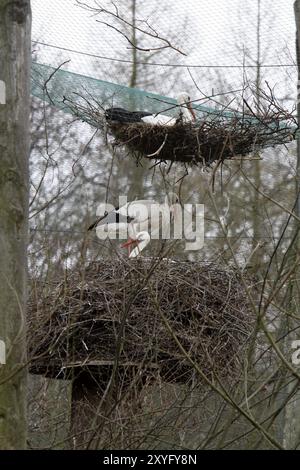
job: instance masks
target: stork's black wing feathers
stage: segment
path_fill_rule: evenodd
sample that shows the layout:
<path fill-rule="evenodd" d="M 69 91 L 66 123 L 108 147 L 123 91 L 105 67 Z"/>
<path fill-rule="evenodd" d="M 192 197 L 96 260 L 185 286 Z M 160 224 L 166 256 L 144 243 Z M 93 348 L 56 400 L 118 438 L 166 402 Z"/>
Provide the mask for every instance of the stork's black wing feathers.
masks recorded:
<path fill-rule="evenodd" d="M 109 213 L 106 212 L 103 216 L 99 217 L 95 222 L 88 227 L 88 231 L 90 231 L 97 227 L 98 225 L 115 224 L 119 224 L 121 223 L 128 224 L 134 220 L 134 217 L 131 217 L 128 215 L 121 214 L 119 211 L 119 207 L 116 207 L 115 210 L 114 210 Z"/>
<path fill-rule="evenodd" d="M 106 120 L 110 121 L 114 121 L 127 123 L 134 122 L 142 122 L 141 119 L 142 117 L 149 116 L 152 114 L 148 112 L 138 111 L 129 111 L 123 108 L 110 108 L 105 110 L 105 116 Z"/>

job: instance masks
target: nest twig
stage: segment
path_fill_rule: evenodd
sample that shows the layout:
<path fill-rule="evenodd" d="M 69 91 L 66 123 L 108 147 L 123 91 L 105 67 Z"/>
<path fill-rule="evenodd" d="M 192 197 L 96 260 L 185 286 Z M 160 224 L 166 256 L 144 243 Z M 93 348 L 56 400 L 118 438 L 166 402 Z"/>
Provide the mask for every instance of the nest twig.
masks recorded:
<path fill-rule="evenodd" d="M 209 376 L 228 376 L 240 367 L 241 352 L 245 346 L 253 328 L 253 315 L 237 272 L 233 269 L 200 263 L 163 261 L 157 265 L 151 276 L 147 278 L 153 262 L 144 258 L 126 263 L 121 260 L 104 260 L 90 264 L 84 272 L 70 271 L 63 280 L 52 285 L 34 283 L 29 308 L 29 339 L 31 363 L 30 372 L 58 378 L 67 378 L 88 370 L 90 375 L 106 385 L 114 364 L 118 360 L 118 371 L 126 371 L 126 377 L 131 377 L 137 373 L 142 380 L 150 376 L 174 383 L 187 383 L 193 376 L 193 366 L 182 352 L 165 324 L 166 320 L 192 360 Z"/>

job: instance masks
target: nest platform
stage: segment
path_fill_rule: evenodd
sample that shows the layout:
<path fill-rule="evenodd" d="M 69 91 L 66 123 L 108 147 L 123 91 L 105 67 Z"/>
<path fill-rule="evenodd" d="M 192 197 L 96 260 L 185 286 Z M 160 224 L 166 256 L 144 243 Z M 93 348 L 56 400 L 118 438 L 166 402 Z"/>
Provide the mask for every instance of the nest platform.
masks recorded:
<path fill-rule="evenodd" d="M 123 383 L 129 384 L 138 376 L 142 383 L 150 377 L 172 383 L 188 383 L 193 376 L 194 368 L 179 347 L 166 325 L 166 321 L 192 360 L 210 377 L 216 374 L 225 376 L 239 368 L 241 355 L 253 328 L 253 315 L 236 270 L 194 262 L 178 262 L 162 260 L 153 268 L 154 261 L 143 259 L 127 261 L 110 259 L 92 263 L 82 271 L 70 270 L 60 282 L 50 283 L 35 282 L 32 288 L 29 310 L 29 342 L 30 372 L 48 377 L 66 379 L 81 375 L 83 382 L 94 378 L 105 388 L 110 377 L 114 364 L 118 363 L 118 371 Z"/>

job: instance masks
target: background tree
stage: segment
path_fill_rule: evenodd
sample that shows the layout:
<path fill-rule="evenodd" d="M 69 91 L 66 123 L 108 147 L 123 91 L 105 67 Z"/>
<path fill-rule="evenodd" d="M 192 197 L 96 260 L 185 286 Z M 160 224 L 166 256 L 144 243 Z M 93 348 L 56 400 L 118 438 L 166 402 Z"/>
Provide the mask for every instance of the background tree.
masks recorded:
<path fill-rule="evenodd" d="M 293 227 L 294 239 L 294 243 L 290 248 L 287 260 L 288 266 L 292 266 L 296 258 L 297 262 L 294 278 L 289 281 L 287 288 L 287 298 L 286 302 L 287 308 L 294 315 L 294 319 L 288 316 L 284 319 L 282 330 L 286 336 L 285 349 L 286 353 L 290 353 L 292 346 L 292 342 L 299 339 L 299 319 L 300 293 L 299 285 L 300 263 L 299 257 L 300 247 L 300 225 L 299 220 L 293 219 L 291 223 Z M 297 378 L 293 378 L 286 386 L 284 396 L 285 399 L 291 397 L 286 406 L 282 414 L 283 417 L 282 424 L 281 436 L 284 446 L 288 449 L 298 448 L 299 444 L 300 428 L 300 394 L 298 389 L 299 385 Z M 298 124 L 300 121 L 300 106 L 299 101 L 300 93 L 300 0 L 295 0 L 294 7 L 296 27 L 296 55 L 298 70 L 297 97 L 297 114 Z M 294 213 L 300 219 L 300 136 L 298 132 L 297 139 L 297 157 L 295 181 L 295 200 Z"/>

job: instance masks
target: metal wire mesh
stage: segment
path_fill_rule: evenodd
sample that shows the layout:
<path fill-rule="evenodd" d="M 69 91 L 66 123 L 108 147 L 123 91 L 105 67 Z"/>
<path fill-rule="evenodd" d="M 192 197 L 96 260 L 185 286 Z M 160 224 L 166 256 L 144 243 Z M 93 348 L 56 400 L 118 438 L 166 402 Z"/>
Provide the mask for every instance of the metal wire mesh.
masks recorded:
<path fill-rule="evenodd" d="M 149 91 L 162 94 L 173 95 L 185 88 L 197 91 L 190 74 L 200 88 L 208 95 L 212 88 L 228 85 L 231 89 L 240 87 L 245 79 L 254 80 L 257 73 L 257 64 L 261 66 L 261 78 L 269 81 L 271 85 L 277 84 L 278 90 L 286 94 L 286 83 L 296 76 L 294 37 L 293 0 L 250 0 L 220 0 L 216 2 L 209 0 L 169 1 L 159 2 L 155 0 L 145 2 L 136 0 L 137 18 L 142 19 L 147 18 L 161 36 L 168 37 L 186 56 L 169 49 L 154 52 L 137 51 L 137 63 L 144 71 L 137 81 L 137 86 L 143 85 Z M 33 39 L 40 44 L 34 43 L 34 50 L 38 51 L 40 61 L 55 66 L 65 60 L 71 59 L 68 69 L 75 72 L 101 79 L 128 85 L 132 66 L 132 48 L 125 38 L 113 29 L 100 22 L 103 18 L 81 8 L 72 0 L 44 2 L 33 0 Z M 117 2 L 122 14 L 130 20 L 130 9 L 131 1 Z M 152 47 L 160 46 L 161 42 L 145 37 L 140 37 L 141 44 Z M 101 2 L 104 7 L 112 8 L 109 0 Z M 95 7 L 95 1 L 89 0 L 84 3 Z M 119 73 L 116 81 L 116 69 L 124 71 Z"/>

